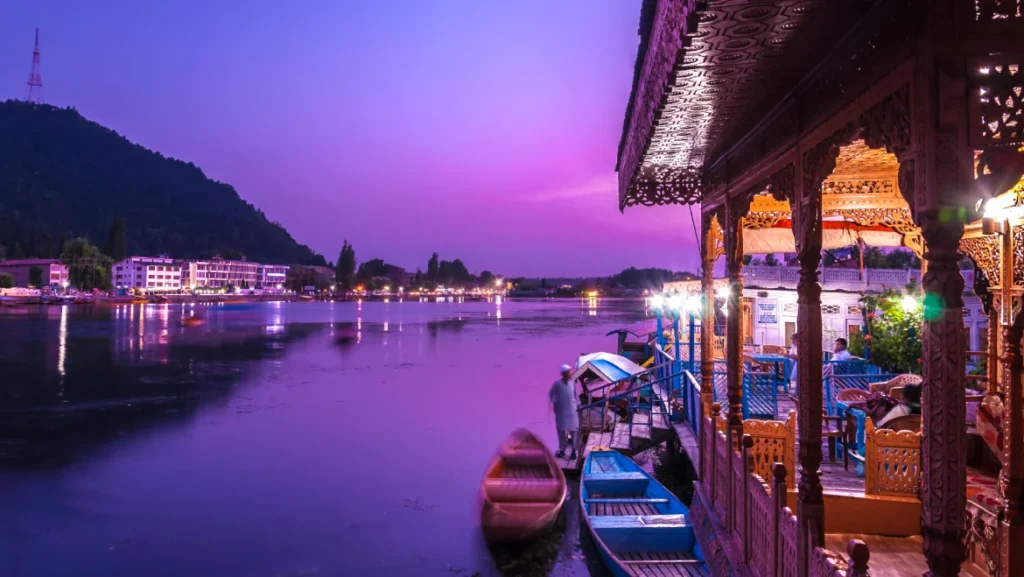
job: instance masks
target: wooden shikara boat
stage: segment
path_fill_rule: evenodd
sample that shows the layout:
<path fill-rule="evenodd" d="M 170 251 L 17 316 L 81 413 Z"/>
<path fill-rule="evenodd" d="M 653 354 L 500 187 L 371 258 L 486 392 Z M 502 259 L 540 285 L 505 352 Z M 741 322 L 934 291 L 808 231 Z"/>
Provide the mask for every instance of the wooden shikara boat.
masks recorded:
<path fill-rule="evenodd" d="M 580 501 L 588 527 L 606 567 L 617 577 L 638 576 L 705 576 L 709 574 L 696 543 L 694 531 L 689 522 L 688 510 L 682 502 L 630 459 L 614 451 L 591 451 L 583 465 L 580 487 Z"/>
<path fill-rule="evenodd" d="M 553 455 L 534 434 L 524 429 L 516 429 L 499 447 L 488 467 L 481 487 L 482 499 L 481 523 L 485 537 L 490 541 L 520 541 L 529 539 L 551 526 L 557 518 L 566 497 L 567 487 L 564 475 Z"/>

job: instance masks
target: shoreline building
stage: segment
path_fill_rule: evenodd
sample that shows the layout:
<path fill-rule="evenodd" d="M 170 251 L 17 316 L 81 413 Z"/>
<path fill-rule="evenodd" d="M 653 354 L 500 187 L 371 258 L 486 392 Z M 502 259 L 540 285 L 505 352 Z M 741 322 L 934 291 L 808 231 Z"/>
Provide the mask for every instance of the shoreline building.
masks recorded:
<path fill-rule="evenodd" d="M 259 263 L 240 260 L 230 260 L 213 258 L 209 260 L 188 260 L 182 262 L 183 284 L 188 289 L 207 288 L 221 289 L 230 286 L 238 288 L 256 288 L 259 275 Z"/>
<path fill-rule="evenodd" d="M 117 288 L 140 290 L 148 292 L 161 292 L 180 291 L 182 287 L 182 266 L 165 254 L 158 257 L 133 256 L 117 262 L 112 269 L 112 284 Z"/>
<path fill-rule="evenodd" d="M 61 261 L 54 259 L 19 259 L 0 262 L 0 273 L 10 274 L 13 278 L 15 287 L 29 287 L 33 268 L 40 269 L 43 286 L 52 286 L 67 287 L 69 280 L 69 270 Z"/>
<path fill-rule="evenodd" d="M 265 291 L 279 291 L 283 290 L 287 274 L 289 267 L 285 265 L 261 264 L 258 267 L 258 281 L 256 287 Z"/>

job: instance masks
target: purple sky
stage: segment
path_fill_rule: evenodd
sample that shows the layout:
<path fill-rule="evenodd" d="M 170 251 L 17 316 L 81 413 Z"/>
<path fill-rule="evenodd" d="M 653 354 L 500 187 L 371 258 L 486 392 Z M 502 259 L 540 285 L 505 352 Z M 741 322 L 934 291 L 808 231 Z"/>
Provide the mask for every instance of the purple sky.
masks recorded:
<path fill-rule="evenodd" d="M 354 244 L 359 260 L 380 257 L 413 270 L 424 266 L 432 250 L 449 259 L 461 258 L 472 271 L 486 268 L 505 274 L 548 276 L 609 274 L 630 265 L 696 270 L 698 260 L 690 221 L 683 207 L 617 209 L 615 160 L 636 50 L 639 0 L 395 1 L 177 0 L 173 2 L 35 0 L 3 3 L 0 12 L 0 98 L 25 98 L 34 27 L 40 27 L 45 101 L 71 107 L 147 147 L 198 164 L 210 177 L 227 182 L 300 240 L 334 261 L 345 236 Z"/>

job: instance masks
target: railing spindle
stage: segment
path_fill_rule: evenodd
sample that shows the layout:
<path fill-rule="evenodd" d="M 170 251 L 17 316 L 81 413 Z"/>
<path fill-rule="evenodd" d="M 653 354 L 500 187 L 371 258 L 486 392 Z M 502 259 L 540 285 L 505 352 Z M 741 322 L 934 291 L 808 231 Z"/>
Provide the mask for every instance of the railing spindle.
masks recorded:
<path fill-rule="evenodd" d="M 742 438 L 741 447 L 741 454 L 743 466 L 742 475 L 743 484 L 742 491 L 741 517 L 739 520 L 743 527 L 743 548 L 744 562 L 749 564 L 752 554 L 752 542 L 750 516 L 750 500 L 749 496 L 750 484 L 751 458 L 750 451 L 754 443 L 752 436 L 748 434 L 744 434 Z"/>
<path fill-rule="evenodd" d="M 853 539 L 848 542 L 847 552 L 849 556 L 847 577 L 869 577 L 868 561 L 870 557 L 870 553 L 868 547 L 863 541 L 857 539 Z"/>
<path fill-rule="evenodd" d="M 772 572 L 775 577 L 783 577 L 781 561 L 782 552 L 781 525 L 781 518 L 783 510 L 787 504 L 786 467 L 781 463 L 773 463 L 772 468 L 773 481 L 772 496 L 774 503 L 772 515 L 772 537 L 773 541 L 772 562 Z"/>

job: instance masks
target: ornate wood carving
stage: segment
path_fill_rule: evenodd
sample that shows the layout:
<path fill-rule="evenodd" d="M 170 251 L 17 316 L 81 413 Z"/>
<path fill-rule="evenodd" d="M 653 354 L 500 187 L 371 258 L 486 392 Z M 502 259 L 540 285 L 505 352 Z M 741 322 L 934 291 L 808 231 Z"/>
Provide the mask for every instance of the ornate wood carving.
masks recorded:
<path fill-rule="evenodd" d="M 938 576 L 953 576 L 958 574 L 965 555 L 963 540 L 966 481 L 966 438 L 964 381 L 965 367 L 965 341 L 963 333 L 963 279 L 958 268 L 958 252 L 964 225 L 947 211 L 927 210 L 919 215 L 927 248 L 926 255 L 928 269 L 922 281 L 925 292 L 923 342 L 922 426 L 924 434 L 922 445 L 922 520 L 923 548 L 932 574 Z"/>
<path fill-rule="evenodd" d="M 642 205 L 647 206 L 675 204 L 691 205 L 701 202 L 701 187 L 699 174 L 695 171 L 658 166 L 641 168 L 625 194 L 620 197 L 620 209 L 630 206 Z"/>
<path fill-rule="evenodd" d="M 1021 353 L 1021 340 L 1024 335 L 1024 315 L 1016 314 L 1011 325 L 1004 325 L 1004 353 L 1003 360 L 1006 397 L 1006 409 L 1003 414 L 1003 463 L 999 478 L 1000 493 L 1004 498 L 999 546 L 1001 575 L 1012 575 L 1024 562 L 1024 488 L 1024 447 L 1021 442 L 1024 435 L 1024 392 L 1022 388 L 1024 384 L 1024 360 Z"/>
<path fill-rule="evenodd" d="M 715 312 L 713 269 L 715 262 L 724 251 L 722 244 L 723 237 L 717 216 L 705 214 L 703 220 L 704 233 L 702 247 L 702 271 L 701 284 L 703 297 L 702 308 L 701 335 L 701 393 L 702 415 L 709 416 L 713 400 L 714 381 L 713 372 L 715 348 L 711 343 L 715 342 L 714 326 Z M 703 478 L 706 459 L 703 455 L 700 460 L 701 474 Z"/>
<path fill-rule="evenodd" d="M 887 429 L 875 429 L 873 421 L 868 419 L 865 426 L 865 494 L 910 497 L 917 497 L 921 478 L 921 434 L 914 431 L 895 431 Z"/>
<path fill-rule="evenodd" d="M 728 205 L 726 230 L 725 234 L 726 266 L 728 274 L 729 294 L 727 301 L 727 339 L 726 343 L 728 414 L 728 428 L 731 432 L 733 442 L 738 442 L 742 435 L 743 424 L 742 413 L 743 345 L 741 300 L 743 291 L 742 266 L 743 251 L 742 244 L 742 219 L 749 207 L 750 198 L 741 197 L 736 199 Z"/>
<path fill-rule="evenodd" d="M 1024 83 L 1024 56 L 1004 53 L 972 59 L 968 62 L 968 76 L 970 83 L 970 143 L 976 147 L 1011 144 L 1024 140 L 1024 95 L 1021 90 Z"/>
<path fill-rule="evenodd" d="M 796 414 L 792 410 L 785 422 L 769 420 L 747 420 L 743 421 L 744 433 L 754 441 L 750 453 L 752 460 L 752 471 L 763 479 L 771 479 L 772 466 L 776 463 L 781 463 L 791 470 L 795 470 L 796 422 Z M 788 483 L 788 488 L 796 488 L 795 476 L 790 476 Z"/>
<path fill-rule="evenodd" d="M 794 233 L 800 266 L 800 276 L 797 287 L 798 299 L 798 324 L 797 348 L 802 361 L 798 364 L 798 420 L 800 481 L 798 487 L 798 517 L 800 524 L 797 564 L 801 577 L 805 575 L 810 563 L 809 553 L 816 547 L 822 546 L 824 541 L 824 507 L 820 474 L 823 394 L 821 365 L 822 355 L 821 289 L 818 279 L 818 267 L 821 258 L 822 238 L 822 204 L 821 184 L 834 168 L 840 140 L 845 138 L 847 142 L 853 137 L 852 128 L 849 134 L 836 135 L 802 154 L 801 186 L 796 198 L 797 220 Z"/>
<path fill-rule="evenodd" d="M 960 239 L 960 252 L 972 260 L 989 285 L 1001 285 L 1000 262 L 1000 243 L 998 237 L 994 235 L 984 235 Z"/>
<path fill-rule="evenodd" d="M 1021 0 L 974 0 L 975 10 L 975 16 L 977 21 L 987 21 L 1018 18 L 1022 18 L 1022 11 Z"/>

